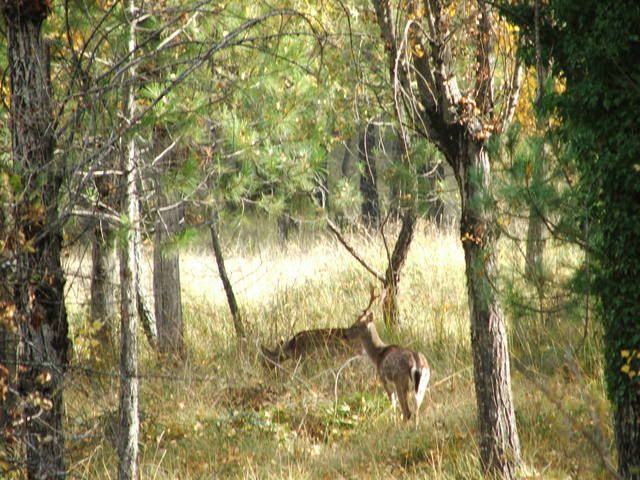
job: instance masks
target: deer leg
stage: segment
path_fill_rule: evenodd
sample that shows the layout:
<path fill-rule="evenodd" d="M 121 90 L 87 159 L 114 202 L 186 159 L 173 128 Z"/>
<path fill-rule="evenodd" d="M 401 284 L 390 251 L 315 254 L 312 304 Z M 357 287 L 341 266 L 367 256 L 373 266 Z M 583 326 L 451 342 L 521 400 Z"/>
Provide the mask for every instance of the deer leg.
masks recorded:
<path fill-rule="evenodd" d="M 408 402 L 409 387 L 408 382 L 397 381 L 396 386 L 396 392 L 397 392 L 404 419 L 405 421 L 409 421 L 411 417 L 411 413 Z"/>

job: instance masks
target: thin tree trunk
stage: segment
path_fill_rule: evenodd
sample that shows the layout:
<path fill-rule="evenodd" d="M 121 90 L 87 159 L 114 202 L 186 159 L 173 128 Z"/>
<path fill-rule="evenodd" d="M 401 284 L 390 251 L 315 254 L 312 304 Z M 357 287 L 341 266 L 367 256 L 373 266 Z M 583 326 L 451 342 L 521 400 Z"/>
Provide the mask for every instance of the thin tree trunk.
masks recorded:
<path fill-rule="evenodd" d="M 10 432 L 11 413 L 16 401 L 12 391 L 15 391 L 15 385 L 18 337 L 17 332 L 17 327 L 15 322 L 13 298 L 13 286 L 15 275 L 12 258 L 12 253 L 7 250 L 0 252 L 0 278 L 4 279 L 0 284 L 0 426 L 0 436 Z M 7 245 L 9 240 L 11 195 L 5 190 L 0 190 L 0 244 Z"/>
<path fill-rule="evenodd" d="M 488 155 L 482 144 L 467 139 L 467 149 L 460 160 L 460 168 L 457 176 L 462 202 L 461 235 L 465 255 L 466 273 L 471 324 L 471 332 L 474 369 L 474 375 L 480 432 L 480 453 L 483 469 L 506 478 L 514 478 L 520 457 L 520 445 L 517 433 L 511 388 L 509 354 L 505 320 L 494 287 L 496 280 L 496 231 L 491 212 L 484 208 L 489 190 L 490 172 Z"/>
<path fill-rule="evenodd" d="M 123 158 L 123 210 L 125 209 L 129 226 L 126 239 L 120 247 L 121 316 L 120 393 L 119 401 L 118 468 L 118 480 L 136 480 L 138 476 L 139 402 L 138 394 L 137 327 L 138 297 L 136 290 L 138 283 L 138 274 L 136 248 L 140 235 L 140 218 L 137 185 L 138 153 L 135 138 L 132 132 L 126 146 L 126 154 Z M 125 90 L 124 117 L 128 123 L 135 117 L 136 104 L 134 83 L 137 76 L 133 65 L 127 75 L 129 83 Z M 128 0 L 126 7 L 129 18 L 129 53 L 134 57 L 136 48 L 136 31 L 138 11 L 134 0 Z"/>
<path fill-rule="evenodd" d="M 543 235 L 543 223 L 537 208 L 533 205 L 529 208 L 525 258 L 525 277 L 532 280 L 538 285 L 542 279 L 543 265 L 544 242 Z"/>
<path fill-rule="evenodd" d="M 116 254 L 114 234 L 108 222 L 98 219 L 93 229 L 92 248 L 91 299 L 91 320 L 100 324 L 96 336 L 101 342 L 111 343 L 114 329 L 114 324 L 116 313 L 116 297 L 115 293 L 116 279 Z"/>
<path fill-rule="evenodd" d="M 154 133 L 154 141 L 161 152 L 154 162 L 155 168 L 155 191 L 157 214 L 155 225 L 154 248 L 153 287 L 155 313 L 155 319 L 153 323 L 157 329 L 157 343 L 160 353 L 182 354 L 184 346 L 183 323 L 179 259 L 179 251 L 174 248 L 167 248 L 167 241 L 174 237 L 179 230 L 184 213 L 182 204 L 178 202 L 170 203 L 169 195 L 165 190 L 161 173 L 176 170 L 176 159 L 173 149 L 175 142 L 170 145 L 168 132 L 165 128 L 157 127 Z"/>
<path fill-rule="evenodd" d="M 216 225 L 217 223 L 217 216 L 213 213 L 210 226 L 211 231 L 212 245 L 219 273 L 227 298 L 236 334 L 239 339 L 245 338 L 245 331 L 242 319 L 233 290 L 232 286 L 227 274 Z"/>
<path fill-rule="evenodd" d="M 181 354 L 184 348 L 179 257 L 179 251 L 174 248 L 166 249 L 166 241 L 177 232 L 182 215 L 182 207 L 178 204 L 167 209 L 162 208 L 168 202 L 160 189 L 157 193 L 158 201 L 158 217 L 155 227 L 154 250 L 154 271 L 153 275 L 154 283 L 155 310 L 158 332 L 158 348 L 161 353 L 168 353 Z M 158 181 L 157 189 L 161 188 Z"/>
<path fill-rule="evenodd" d="M 63 411 L 63 375 L 70 347 L 67 318 L 64 300 L 64 276 L 61 265 L 62 231 L 57 202 L 62 180 L 61 166 L 54 158 L 54 136 L 48 49 L 41 38 L 41 29 L 49 11 L 46 1 L 31 2 L 28 12 L 23 11 L 22 1 L 6 1 L 1 4 L 5 20 L 11 91 L 10 106 L 13 162 L 14 172 L 20 176 L 23 189 L 15 200 L 14 216 L 16 227 L 15 238 L 21 239 L 15 247 L 16 264 L 14 289 L 15 317 L 19 334 L 18 362 L 26 367 L 18 372 L 18 390 L 26 402 L 19 433 L 26 446 L 28 479 L 61 479 L 66 477 L 64 452 Z"/>
<path fill-rule="evenodd" d="M 405 263 L 415 230 L 416 218 L 415 212 L 413 208 L 409 208 L 404 213 L 402 219 L 402 225 L 386 270 L 384 286 L 386 290 L 386 294 L 384 298 L 383 312 L 385 323 L 389 326 L 394 326 L 400 324 L 399 312 L 399 308 L 397 300 L 398 288 L 401 270 Z"/>
<path fill-rule="evenodd" d="M 154 310 L 150 305 L 149 296 L 144 290 L 143 285 L 144 276 L 142 267 L 143 263 L 142 241 L 141 232 L 138 231 L 134 247 L 135 253 L 135 264 L 137 271 L 135 281 L 135 289 L 137 300 L 137 312 L 143 328 L 144 333 L 151 348 L 155 349 L 157 345 L 157 323 Z"/>
<path fill-rule="evenodd" d="M 432 159 L 426 166 L 428 172 L 433 171 L 428 179 L 429 191 L 427 192 L 428 200 L 428 204 L 427 215 L 436 227 L 441 228 L 444 216 L 444 202 L 439 192 L 438 193 L 439 184 L 444 178 L 444 164 L 441 162 L 434 166 Z"/>
<path fill-rule="evenodd" d="M 527 278 L 535 280 L 536 285 L 540 285 L 542 279 L 544 246 L 543 233 L 543 221 L 538 206 L 532 204 L 529 209 L 525 262 L 525 274 Z M 536 108 L 536 119 L 538 134 L 542 133 L 544 126 L 544 114 L 540 111 L 542 103 L 546 73 L 542 63 L 542 58 L 540 38 L 540 0 L 534 0 L 534 29 L 536 60 L 536 97 L 534 101 Z M 543 181 L 545 170 L 545 146 L 543 145 L 540 150 L 538 162 L 538 168 L 534 168 L 532 183 L 537 186 Z M 537 199 L 531 199 L 533 203 Z"/>
<path fill-rule="evenodd" d="M 291 232 L 295 232 L 299 231 L 299 222 L 294 218 L 291 215 L 287 210 L 278 216 L 277 221 L 278 239 L 281 246 L 285 247 L 287 243 L 290 238 Z"/>
<path fill-rule="evenodd" d="M 362 196 L 361 215 L 362 221 L 366 228 L 378 229 L 380 223 L 380 211 L 377 187 L 377 172 L 375 158 L 373 155 L 373 149 L 375 142 L 375 128 L 371 123 L 367 123 L 362 133 L 359 145 L 359 159 L 361 167 L 360 182 L 360 191 Z"/>

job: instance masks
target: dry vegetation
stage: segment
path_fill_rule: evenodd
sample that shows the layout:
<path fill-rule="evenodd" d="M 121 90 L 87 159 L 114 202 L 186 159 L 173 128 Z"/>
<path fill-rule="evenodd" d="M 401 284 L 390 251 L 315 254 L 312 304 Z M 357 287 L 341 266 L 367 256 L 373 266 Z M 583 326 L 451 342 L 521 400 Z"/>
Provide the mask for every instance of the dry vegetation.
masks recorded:
<path fill-rule="evenodd" d="M 412 247 L 401 285 L 402 326 L 396 334 L 378 327 L 383 338 L 424 352 L 431 363 L 434 375 L 417 430 L 397 422 L 366 358 L 328 358 L 308 359 L 298 365 L 289 363 L 276 373 L 263 369 L 256 346 L 258 342 L 270 344 L 301 329 L 322 326 L 348 326 L 365 305 L 370 277 L 332 238 L 304 233 L 281 252 L 263 231 L 260 244 L 251 244 L 252 233 L 243 228 L 235 237 L 227 236 L 228 267 L 251 332 L 250 342 L 237 346 L 213 259 L 204 241 L 181 251 L 181 263 L 188 352 L 184 359 L 159 359 L 143 344 L 141 355 L 141 474 L 143 479 L 256 478 L 408 478 L 465 479 L 479 478 L 474 390 L 472 379 L 467 305 L 462 252 L 456 232 L 440 233 L 421 225 Z M 607 450 L 612 438 L 608 408 L 602 386 L 600 359 L 593 332 L 582 345 L 583 324 L 559 314 L 542 321 L 508 312 L 513 361 L 531 373 L 538 385 L 517 369 L 513 376 L 518 425 L 523 448 L 524 478 L 605 478 L 605 472 L 597 449 L 589 439 Z M 75 364 L 89 369 L 71 369 L 65 388 L 69 454 L 72 478 L 115 478 L 116 463 L 115 440 L 118 380 L 108 352 L 90 353 L 83 322 L 88 282 L 70 280 L 69 300 L 76 346 Z M 351 240 L 373 265 L 384 267 L 384 248 L 379 240 L 354 236 Z M 575 262 L 569 249 L 555 249 L 549 255 L 550 268 L 560 275 Z M 512 247 L 502 257 L 510 275 L 517 276 Z M 67 268 L 75 273 L 82 254 L 74 252 Z"/>

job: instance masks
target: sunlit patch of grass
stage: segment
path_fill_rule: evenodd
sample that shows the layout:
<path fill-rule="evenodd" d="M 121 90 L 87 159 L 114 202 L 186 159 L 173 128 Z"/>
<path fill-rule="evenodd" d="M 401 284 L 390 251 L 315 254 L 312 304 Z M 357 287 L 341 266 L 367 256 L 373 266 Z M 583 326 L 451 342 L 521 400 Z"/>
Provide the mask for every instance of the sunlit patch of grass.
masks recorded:
<path fill-rule="evenodd" d="M 432 388 L 428 392 L 417 428 L 402 423 L 392 409 L 368 359 L 335 358 L 325 355 L 287 363 L 278 371 L 263 368 L 257 346 L 262 343 L 270 346 L 302 329 L 350 325 L 366 304 L 371 278 L 332 237 L 304 231 L 283 251 L 271 232 L 258 244 L 243 230 L 227 232 L 223 242 L 228 253 L 227 265 L 249 333 L 248 342 L 237 343 L 213 256 L 205 243 L 191 246 L 180 252 L 186 351 L 183 358 L 158 358 L 140 337 L 141 407 L 140 467 L 142 479 L 196 479 L 218 477 L 257 479 L 306 478 L 388 478 L 481 479 L 463 254 L 456 231 L 439 232 L 419 226 L 400 283 L 401 326 L 395 331 L 386 330 L 378 315 L 376 321 L 382 338 L 424 352 L 433 368 Z M 604 443 L 611 441 L 608 405 L 603 395 L 599 347 L 592 327 L 582 344 L 582 323 L 554 318 L 543 322 L 506 310 L 513 356 L 545 386 L 546 394 L 515 368 L 512 380 L 524 461 L 523 478 L 604 478 L 604 471 L 583 433 L 602 436 Z M 67 376 L 66 402 L 69 457 L 74 478 L 115 478 L 118 376 L 72 371 Z M 347 237 L 372 267 L 383 273 L 387 257 L 381 239 L 353 234 Z M 74 333 L 82 337 L 88 281 L 69 287 Z M 576 253 L 551 248 L 548 265 L 564 275 Z M 116 357 L 106 362 L 91 364 L 96 371 L 116 371 Z M 87 265 L 69 264 L 86 275 Z M 522 268 L 506 261 L 503 268 Z M 575 418 L 582 431 L 567 418 Z"/>

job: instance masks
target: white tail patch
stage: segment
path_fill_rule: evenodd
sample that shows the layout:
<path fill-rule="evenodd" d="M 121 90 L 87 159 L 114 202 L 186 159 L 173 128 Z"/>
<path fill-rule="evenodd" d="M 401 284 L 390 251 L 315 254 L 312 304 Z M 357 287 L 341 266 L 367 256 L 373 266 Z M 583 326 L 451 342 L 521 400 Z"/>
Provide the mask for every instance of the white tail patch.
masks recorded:
<path fill-rule="evenodd" d="M 416 395 L 415 393 L 416 403 L 417 409 L 419 409 L 423 401 L 430 379 L 430 368 L 422 368 L 420 372 L 420 379 L 418 384 L 415 389 Z M 415 378 L 415 373 L 416 369 L 414 366 L 412 369 L 412 378 Z"/>

